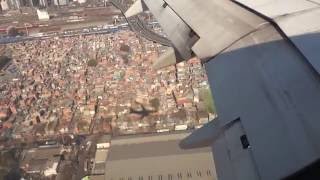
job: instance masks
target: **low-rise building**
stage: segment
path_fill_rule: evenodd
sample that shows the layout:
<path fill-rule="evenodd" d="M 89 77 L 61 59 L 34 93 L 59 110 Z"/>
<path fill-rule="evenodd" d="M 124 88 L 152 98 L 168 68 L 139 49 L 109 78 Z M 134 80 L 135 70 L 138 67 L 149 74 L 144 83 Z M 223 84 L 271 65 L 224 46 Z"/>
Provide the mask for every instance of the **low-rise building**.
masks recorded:
<path fill-rule="evenodd" d="M 46 177 L 52 177 L 56 175 L 57 175 L 57 169 L 61 160 L 61 157 L 64 150 L 62 147 L 58 146 L 47 146 L 45 147 L 41 147 L 37 148 L 27 149 L 22 152 L 21 166 L 20 167 L 28 174 L 32 176 L 33 175 L 42 175 Z"/>
<path fill-rule="evenodd" d="M 95 155 L 94 162 L 92 170 L 92 174 L 97 175 L 99 175 L 104 174 L 105 170 L 105 163 L 107 159 L 110 145 L 111 136 L 109 135 L 102 135 L 97 141 L 96 147 L 96 151 Z"/>
<path fill-rule="evenodd" d="M 50 17 L 47 10 L 41 9 L 37 9 L 37 13 L 39 21 L 40 20 L 42 20 L 46 21 L 50 19 Z"/>
<path fill-rule="evenodd" d="M 148 134 L 150 135 L 138 135 L 113 138 L 111 142 L 112 143 L 106 164 L 105 171 L 105 180 L 137 179 L 167 179 L 171 180 L 176 179 L 208 180 L 217 180 L 211 149 L 209 148 L 203 148 L 188 150 L 181 149 L 179 146 L 179 142 L 184 138 L 190 134 L 184 132 L 182 133 L 164 133 L 160 135 Z"/>

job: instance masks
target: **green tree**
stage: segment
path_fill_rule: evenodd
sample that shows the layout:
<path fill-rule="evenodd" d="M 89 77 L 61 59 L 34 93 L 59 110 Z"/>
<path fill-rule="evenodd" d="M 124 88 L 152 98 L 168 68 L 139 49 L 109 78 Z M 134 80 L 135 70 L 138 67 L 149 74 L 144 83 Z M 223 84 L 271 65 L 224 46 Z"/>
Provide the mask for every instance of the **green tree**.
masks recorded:
<path fill-rule="evenodd" d="M 0 69 L 1 69 L 7 65 L 11 60 L 12 59 L 6 56 L 0 56 Z"/>
<path fill-rule="evenodd" d="M 13 37 L 17 36 L 18 34 L 19 36 L 19 32 L 17 28 L 12 26 L 9 26 L 7 29 L 7 35 Z"/>
<path fill-rule="evenodd" d="M 78 123 L 78 128 L 80 131 L 81 132 L 88 132 L 89 130 L 89 128 L 90 124 L 86 121 L 80 120 Z"/>
<path fill-rule="evenodd" d="M 216 109 L 214 103 L 214 101 L 210 88 L 203 88 L 201 89 L 200 90 L 200 95 L 199 93 L 200 98 L 205 104 L 208 112 L 213 114 L 216 113 Z"/>
<path fill-rule="evenodd" d="M 153 108 L 154 107 L 156 110 L 157 112 L 160 106 L 160 100 L 158 98 L 154 98 L 149 101 L 149 102 Z"/>
<path fill-rule="evenodd" d="M 126 45 L 127 44 L 122 44 L 120 48 L 120 51 L 127 52 L 127 54 L 130 50 L 130 46 Z"/>
<path fill-rule="evenodd" d="M 93 59 L 90 59 L 88 62 L 88 66 L 94 67 L 97 66 L 98 63 L 97 60 Z"/>

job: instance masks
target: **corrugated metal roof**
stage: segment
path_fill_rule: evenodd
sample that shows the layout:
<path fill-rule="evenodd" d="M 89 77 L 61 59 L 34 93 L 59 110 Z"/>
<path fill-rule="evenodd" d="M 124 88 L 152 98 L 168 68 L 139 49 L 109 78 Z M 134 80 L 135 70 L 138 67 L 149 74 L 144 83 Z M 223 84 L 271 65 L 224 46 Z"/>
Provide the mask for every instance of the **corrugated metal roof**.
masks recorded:
<path fill-rule="evenodd" d="M 159 175 L 166 179 L 171 175 L 176 180 L 179 173 L 186 178 L 188 174 L 192 176 L 192 179 L 216 179 L 215 175 L 215 171 L 211 149 L 207 148 L 188 150 L 184 150 L 179 147 L 179 143 L 181 139 L 188 135 L 188 133 L 180 133 L 178 137 L 176 133 L 171 135 L 145 136 L 143 139 L 140 135 L 134 143 L 135 138 L 128 138 L 128 144 L 123 143 L 125 139 L 120 139 L 121 143 L 115 146 L 117 140 L 112 140 L 111 144 L 112 144 L 106 166 L 106 179 L 110 179 L 117 180 L 121 178 L 127 179 L 130 177 L 133 179 L 139 179 L 139 177 L 143 177 L 148 180 L 148 176 L 152 176 L 157 179 Z M 207 175 L 207 171 L 210 171 L 210 175 Z M 146 143 L 142 141 L 146 139 Z M 164 140 L 167 138 L 171 140 Z"/>
<path fill-rule="evenodd" d="M 105 162 L 107 158 L 108 154 L 108 151 L 110 150 L 106 149 L 99 149 L 96 151 L 95 158 L 95 162 Z"/>

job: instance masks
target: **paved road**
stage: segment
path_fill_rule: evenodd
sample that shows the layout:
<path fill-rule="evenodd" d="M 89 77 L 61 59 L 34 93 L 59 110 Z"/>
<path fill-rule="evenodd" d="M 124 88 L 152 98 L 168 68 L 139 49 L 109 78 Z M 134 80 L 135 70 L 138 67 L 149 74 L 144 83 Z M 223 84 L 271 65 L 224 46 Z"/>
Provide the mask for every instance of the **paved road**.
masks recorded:
<path fill-rule="evenodd" d="M 134 31 L 141 36 L 151 41 L 156 42 L 165 46 L 172 46 L 171 42 L 166 38 L 156 33 L 149 28 L 147 26 L 138 16 L 134 16 L 127 18 L 125 17 L 132 30 Z M 124 14 L 128 8 L 118 0 L 111 0 L 110 2 L 116 7 Z"/>

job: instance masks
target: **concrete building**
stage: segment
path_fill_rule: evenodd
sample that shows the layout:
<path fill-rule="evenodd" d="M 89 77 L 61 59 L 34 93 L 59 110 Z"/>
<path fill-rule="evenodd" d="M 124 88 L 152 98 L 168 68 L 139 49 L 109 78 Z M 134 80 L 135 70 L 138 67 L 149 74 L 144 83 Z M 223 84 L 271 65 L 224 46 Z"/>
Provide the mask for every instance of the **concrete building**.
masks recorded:
<path fill-rule="evenodd" d="M 106 164 L 105 179 L 108 180 L 115 180 L 128 179 L 137 180 L 160 179 L 164 180 L 187 179 L 187 178 L 195 180 L 215 180 L 216 176 L 212 153 L 210 148 L 203 148 L 192 150 L 182 150 L 178 145 L 181 140 L 190 133 L 167 133 L 160 135 L 156 135 L 152 134 L 148 135 L 138 135 L 119 137 L 111 140 L 111 146 Z"/>
<path fill-rule="evenodd" d="M 82 4 L 88 2 L 85 0 L 78 0 L 78 3 Z"/>
<path fill-rule="evenodd" d="M 111 136 L 109 135 L 105 135 L 101 137 L 97 140 L 96 148 L 96 152 L 93 167 L 92 174 L 95 175 L 103 175 L 105 172 L 105 163 L 107 159 L 110 145 Z"/>
<path fill-rule="evenodd" d="M 40 20 L 44 20 L 45 21 L 50 19 L 50 17 L 47 11 L 43 9 L 37 9 L 37 13 L 39 21 Z"/>
<path fill-rule="evenodd" d="M 54 0 L 54 5 L 59 6 L 63 6 L 68 4 L 70 2 L 67 0 Z"/>
<path fill-rule="evenodd" d="M 95 175 L 100 175 L 105 174 L 105 163 L 107 159 L 108 155 L 109 149 L 97 149 L 95 156 L 93 167 L 92 174 Z"/>
<path fill-rule="evenodd" d="M 60 162 L 61 155 L 64 149 L 58 146 L 54 146 L 50 147 L 49 146 L 47 147 L 35 148 L 27 150 L 24 150 L 22 154 L 21 165 L 20 167 L 28 174 L 36 174 L 40 175 L 42 174 L 47 177 L 49 177 L 57 175 L 57 169 Z"/>
<path fill-rule="evenodd" d="M 97 140 L 96 148 L 99 149 L 108 149 L 110 147 L 111 135 L 105 135 L 101 137 Z"/>
<path fill-rule="evenodd" d="M 8 0 L 7 2 L 7 0 L 3 0 L 2 2 L 1 0 L 1 6 L 2 10 L 9 10 Z"/>

